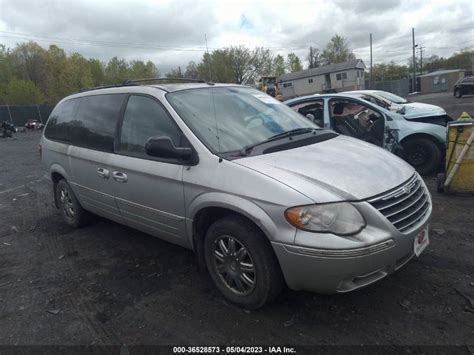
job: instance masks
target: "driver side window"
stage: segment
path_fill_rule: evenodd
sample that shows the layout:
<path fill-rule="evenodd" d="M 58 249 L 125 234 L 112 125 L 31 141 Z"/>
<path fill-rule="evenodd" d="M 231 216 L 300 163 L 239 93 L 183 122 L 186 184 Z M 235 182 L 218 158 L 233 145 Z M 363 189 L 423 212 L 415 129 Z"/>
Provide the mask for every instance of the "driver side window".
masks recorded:
<path fill-rule="evenodd" d="M 182 146 L 184 141 L 184 136 L 167 112 L 157 101 L 149 97 L 136 95 L 131 95 L 128 101 L 122 124 L 120 138 L 120 151 L 135 154 L 141 154 L 145 155 L 145 144 L 148 139 L 153 136 L 166 136 L 171 138 L 175 146 Z"/>
<path fill-rule="evenodd" d="M 331 119 L 331 123 L 332 127 L 336 132 L 356 138 L 370 142 L 377 145 L 382 146 L 383 142 L 384 128 L 384 117 L 378 112 L 358 101 L 347 100 L 343 99 L 332 99 L 329 104 Z"/>

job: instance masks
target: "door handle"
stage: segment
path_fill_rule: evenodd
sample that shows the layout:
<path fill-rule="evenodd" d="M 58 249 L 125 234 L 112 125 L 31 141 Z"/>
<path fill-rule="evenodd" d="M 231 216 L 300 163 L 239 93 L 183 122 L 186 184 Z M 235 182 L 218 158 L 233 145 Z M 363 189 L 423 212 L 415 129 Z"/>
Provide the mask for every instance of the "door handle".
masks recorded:
<path fill-rule="evenodd" d="M 112 174 L 113 177 L 115 181 L 122 183 L 123 183 L 127 182 L 128 178 L 126 174 L 122 172 L 116 171 L 115 170 Z"/>
<path fill-rule="evenodd" d="M 110 174 L 108 169 L 100 168 L 98 168 L 97 171 L 97 175 L 102 178 L 107 179 L 109 178 Z"/>

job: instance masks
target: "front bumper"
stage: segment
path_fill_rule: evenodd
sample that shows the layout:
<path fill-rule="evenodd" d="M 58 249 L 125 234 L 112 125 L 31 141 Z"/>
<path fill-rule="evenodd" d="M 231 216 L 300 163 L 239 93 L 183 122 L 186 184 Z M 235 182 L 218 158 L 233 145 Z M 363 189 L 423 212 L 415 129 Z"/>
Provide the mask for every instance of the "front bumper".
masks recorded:
<path fill-rule="evenodd" d="M 272 245 L 279 261 L 288 287 L 294 290 L 302 290 L 320 293 L 342 293 L 355 290 L 373 283 L 398 270 L 414 256 L 414 240 L 421 230 L 427 227 L 429 218 L 421 225 L 407 236 L 395 232 L 389 239 L 359 248 L 349 249 L 320 249 L 291 245 L 275 242 Z"/>

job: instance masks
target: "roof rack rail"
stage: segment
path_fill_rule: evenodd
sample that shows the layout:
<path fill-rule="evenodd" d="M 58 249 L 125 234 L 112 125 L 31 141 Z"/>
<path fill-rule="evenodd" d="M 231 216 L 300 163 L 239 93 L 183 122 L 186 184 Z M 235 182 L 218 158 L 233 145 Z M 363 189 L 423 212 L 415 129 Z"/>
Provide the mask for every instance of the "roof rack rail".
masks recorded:
<path fill-rule="evenodd" d="M 173 81 L 188 82 L 192 82 L 205 83 L 205 81 L 200 79 L 195 79 L 176 77 L 166 77 L 164 78 L 150 78 L 131 80 L 126 80 L 122 83 L 125 85 L 128 85 L 142 82 L 155 81 Z"/>
<path fill-rule="evenodd" d="M 137 86 L 139 83 L 153 81 L 171 81 L 190 82 L 205 83 L 205 81 L 200 79 L 194 79 L 174 77 L 167 78 L 150 78 L 131 80 L 126 80 L 120 83 L 102 86 L 81 88 L 78 92 L 84 92 L 94 90 L 110 88 L 128 86 Z"/>
<path fill-rule="evenodd" d="M 94 90 L 104 89 L 109 88 L 119 87 L 128 86 L 137 86 L 137 84 L 124 82 L 123 83 L 107 85 L 103 86 L 91 87 L 80 88 L 79 92 L 84 92 Z"/>

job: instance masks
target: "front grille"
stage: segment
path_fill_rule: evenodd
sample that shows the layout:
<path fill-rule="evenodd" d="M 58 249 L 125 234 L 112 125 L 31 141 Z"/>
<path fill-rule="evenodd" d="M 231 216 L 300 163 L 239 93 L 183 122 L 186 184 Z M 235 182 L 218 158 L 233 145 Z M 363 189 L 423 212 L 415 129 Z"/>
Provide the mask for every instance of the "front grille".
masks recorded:
<path fill-rule="evenodd" d="M 430 205 L 430 200 L 428 194 L 419 177 L 416 174 L 401 186 L 381 196 L 376 197 L 367 201 L 378 210 L 402 233 L 407 233 L 419 226 L 428 212 Z"/>

